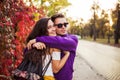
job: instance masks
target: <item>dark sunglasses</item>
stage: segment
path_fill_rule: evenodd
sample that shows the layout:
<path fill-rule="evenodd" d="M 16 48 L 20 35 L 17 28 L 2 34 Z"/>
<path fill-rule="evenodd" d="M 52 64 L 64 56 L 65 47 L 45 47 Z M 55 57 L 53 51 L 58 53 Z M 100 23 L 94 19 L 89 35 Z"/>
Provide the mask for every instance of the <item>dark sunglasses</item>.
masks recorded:
<path fill-rule="evenodd" d="M 62 28 L 64 24 L 64 26 L 65 27 L 67 27 L 68 23 L 63 23 L 63 24 L 61 23 L 53 25 L 59 27 L 57 28 Z"/>

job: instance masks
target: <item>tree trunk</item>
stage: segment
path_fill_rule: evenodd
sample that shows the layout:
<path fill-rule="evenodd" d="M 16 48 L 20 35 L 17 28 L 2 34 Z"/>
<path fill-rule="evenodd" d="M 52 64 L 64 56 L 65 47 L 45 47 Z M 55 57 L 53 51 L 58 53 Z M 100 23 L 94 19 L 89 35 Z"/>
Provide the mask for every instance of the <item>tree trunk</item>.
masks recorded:
<path fill-rule="evenodd" d="M 96 41 L 96 24 L 95 26 L 96 22 L 95 10 L 94 13 L 94 24 L 93 29 L 93 33 L 94 37 L 93 35 L 93 40 Z"/>
<path fill-rule="evenodd" d="M 115 35 L 115 44 L 119 44 L 120 32 L 120 6 L 119 8 L 120 4 L 118 4 L 118 14 L 117 25 L 115 29 L 115 33 L 114 31 Z"/>

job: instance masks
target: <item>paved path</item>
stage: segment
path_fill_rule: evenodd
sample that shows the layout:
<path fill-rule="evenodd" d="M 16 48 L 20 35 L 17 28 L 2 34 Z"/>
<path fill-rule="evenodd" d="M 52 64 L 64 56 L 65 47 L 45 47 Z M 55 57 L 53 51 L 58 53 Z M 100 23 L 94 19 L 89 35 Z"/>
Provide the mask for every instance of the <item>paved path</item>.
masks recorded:
<path fill-rule="evenodd" d="M 73 80 L 107 80 L 102 76 L 100 75 L 94 70 L 93 69 L 84 59 L 79 56 L 81 55 L 77 55 L 75 59 L 75 63 L 74 66 L 75 64 L 74 72 L 74 76 Z"/>
<path fill-rule="evenodd" d="M 120 48 L 118 48 L 110 46 L 100 44 L 93 42 L 86 41 L 82 40 L 80 40 L 79 43 L 77 50 L 77 55 L 75 61 L 75 68 L 74 79 L 72 80 L 105 80 L 105 77 L 108 80 L 120 80 Z"/>

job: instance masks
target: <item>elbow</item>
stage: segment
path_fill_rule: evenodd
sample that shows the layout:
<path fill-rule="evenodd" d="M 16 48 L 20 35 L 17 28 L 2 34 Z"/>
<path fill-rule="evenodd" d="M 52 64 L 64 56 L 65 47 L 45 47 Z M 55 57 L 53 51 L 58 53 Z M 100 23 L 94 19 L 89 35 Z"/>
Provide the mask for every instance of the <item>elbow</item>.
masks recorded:
<path fill-rule="evenodd" d="M 54 74 L 55 72 L 55 74 L 59 72 L 60 71 L 53 71 Z"/>
<path fill-rule="evenodd" d="M 67 44 L 65 44 L 72 48 L 75 48 L 77 46 L 78 42 L 73 41 Z"/>
<path fill-rule="evenodd" d="M 57 68 L 58 69 L 53 69 L 53 73 L 57 73 L 61 70 Z"/>

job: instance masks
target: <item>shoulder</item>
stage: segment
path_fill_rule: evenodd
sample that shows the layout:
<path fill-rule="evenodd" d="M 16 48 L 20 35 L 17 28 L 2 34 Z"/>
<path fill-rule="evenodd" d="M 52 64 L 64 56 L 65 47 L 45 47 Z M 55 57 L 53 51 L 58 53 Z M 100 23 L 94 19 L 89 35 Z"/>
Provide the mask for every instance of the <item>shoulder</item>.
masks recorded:
<path fill-rule="evenodd" d="M 53 47 L 53 51 L 56 52 L 60 52 L 60 49 L 54 48 Z"/>
<path fill-rule="evenodd" d="M 60 49 L 54 48 L 50 48 L 50 51 L 51 53 L 56 52 L 60 52 Z"/>

